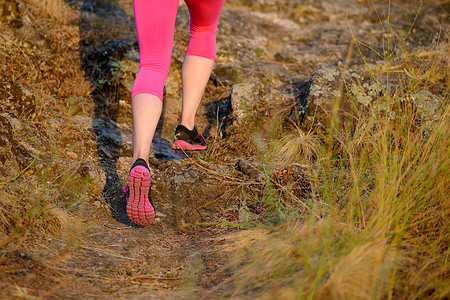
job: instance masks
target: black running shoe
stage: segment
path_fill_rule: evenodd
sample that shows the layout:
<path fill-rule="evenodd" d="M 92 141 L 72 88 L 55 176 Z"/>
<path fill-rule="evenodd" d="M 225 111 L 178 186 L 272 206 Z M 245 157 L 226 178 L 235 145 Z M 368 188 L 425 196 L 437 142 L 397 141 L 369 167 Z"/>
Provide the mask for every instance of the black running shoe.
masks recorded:
<path fill-rule="evenodd" d="M 205 138 L 199 132 L 197 126 L 194 126 L 194 129 L 192 130 L 187 129 L 184 125 L 178 125 L 175 132 L 176 139 L 173 144 L 172 149 L 179 150 L 189 150 L 187 151 L 196 150 L 205 150 L 207 147 Z"/>

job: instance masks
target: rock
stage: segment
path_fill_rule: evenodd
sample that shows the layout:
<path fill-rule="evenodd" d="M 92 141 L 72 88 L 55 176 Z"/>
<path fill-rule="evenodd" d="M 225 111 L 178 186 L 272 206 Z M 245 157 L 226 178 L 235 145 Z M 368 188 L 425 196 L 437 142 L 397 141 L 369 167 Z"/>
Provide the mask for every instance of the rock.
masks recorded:
<path fill-rule="evenodd" d="M 155 157 L 156 158 L 162 160 L 177 160 L 181 159 L 186 158 L 186 156 L 183 151 L 179 150 L 174 150 L 172 149 L 170 144 L 164 139 L 158 136 L 155 136 L 152 142 L 152 151 Z"/>
<path fill-rule="evenodd" d="M 140 61 L 140 54 L 138 50 L 139 49 L 133 48 L 125 52 L 124 58 L 128 60 L 133 61 L 139 63 Z"/>
<path fill-rule="evenodd" d="M 346 94 L 356 100 L 357 104 L 364 107 L 368 107 L 372 102 L 375 99 L 383 93 L 384 89 L 376 82 L 370 80 L 370 77 L 357 72 L 351 72 L 348 77 L 346 77 L 347 86 Z"/>
<path fill-rule="evenodd" d="M 243 79 L 241 74 L 244 73 L 243 70 L 242 66 L 237 63 L 228 63 L 230 64 L 222 65 L 216 65 L 212 73 L 211 77 L 214 78 L 223 84 L 232 85 L 232 84 L 243 80 L 240 79 Z"/>
<path fill-rule="evenodd" d="M 231 99 L 234 119 L 236 123 L 241 124 L 245 123 L 254 111 L 255 106 L 261 102 L 263 94 L 267 92 L 262 84 L 258 82 L 245 82 L 247 83 L 238 84 L 234 85 L 231 94 Z"/>
<path fill-rule="evenodd" d="M 101 118 L 94 118 L 92 122 L 92 127 L 96 135 L 98 145 L 109 157 L 108 152 L 114 151 L 114 149 L 121 149 L 122 155 L 133 156 L 132 136 L 128 129 L 121 125 L 109 119 L 99 117 Z M 152 144 L 152 155 L 156 158 L 163 160 L 176 160 L 186 158 L 186 155 L 181 151 L 173 150 L 170 143 L 166 140 L 162 138 L 157 134 L 155 134 Z"/>
<path fill-rule="evenodd" d="M 440 115 L 441 111 L 441 99 L 429 91 L 422 90 L 417 93 L 413 94 L 407 96 L 407 98 L 412 99 L 416 108 L 418 114 L 420 118 L 424 121 L 433 121 L 437 120 Z"/>
<path fill-rule="evenodd" d="M 337 67 L 329 65 L 322 65 L 313 76 L 309 93 L 307 114 L 308 116 L 317 115 L 319 119 L 326 120 L 330 120 L 335 101 L 341 97 L 344 83 L 340 72 Z"/>
<path fill-rule="evenodd" d="M 442 101 L 440 98 L 429 91 L 425 90 L 420 90 L 419 92 L 412 94 L 407 95 L 401 99 L 401 108 L 399 112 L 390 112 L 393 116 L 393 118 L 398 118 L 397 114 L 402 114 L 404 109 L 408 107 L 411 109 L 414 114 L 414 119 L 416 126 L 425 125 L 426 128 L 430 129 L 437 120 L 438 120 L 442 113 Z"/>
<path fill-rule="evenodd" d="M 124 57 L 129 57 L 130 60 L 135 60 L 139 61 L 139 57 L 136 57 L 136 53 L 138 48 L 138 43 L 137 39 L 111 39 L 106 41 L 104 45 L 95 52 L 97 59 L 102 60 L 112 60 L 110 59 L 120 60 Z"/>
<path fill-rule="evenodd" d="M 379 84 L 370 80 L 370 77 L 356 72 L 352 72 L 347 76 L 343 76 L 338 67 L 330 65 L 322 65 L 312 77 L 307 81 L 301 81 L 290 83 L 290 92 L 298 90 L 297 95 L 294 93 L 296 101 L 285 123 L 294 123 L 298 125 L 302 125 L 306 130 L 313 128 L 324 128 L 328 127 L 333 113 L 333 109 L 338 109 L 338 116 L 343 120 L 347 119 L 350 112 L 354 109 L 361 110 L 369 107 L 376 98 L 384 91 Z"/>
<path fill-rule="evenodd" d="M 130 134 L 124 133 L 119 130 L 119 125 L 115 122 L 107 118 L 99 117 L 95 117 L 92 122 L 92 127 L 96 135 L 97 143 L 101 149 L 106 150 L 112 151 L 121 148 L 125 155 L 132 155 L 132 138 Z"/>
<path fill-rule="evenodd" d="M 261 117 L 270 115 L 271 108 L 275 107 L 279 108 L 282 102 L 288 102 L 292 97 L 266 85 L 259 82 L 250 81 L 241 84 L 237 84 L 232 87 L 231 96 L 231 100 L 233 112 L 233 119 L 237 125 L 242 125 L 250 122 L 258 116 L 259 120 Z"/>
<path fill-rule="evenodd" d="M 259 82 L 249 81 L 241 84 L 237 84 L 232 87 L 231 100 L 233 111 L 233 121 L 239 126 L 250 123 L 258 122 L 265 117 L 274 115 L 272 109 L 276 108 L 279 113 L 284 107 L 283 102 L 293 105 L 284 123 L 302 125 L 307 130 L 314 127 L 325 128 L 329 125 L 335 106 L 338 105 L 338 114 L 341 119 L 347 118 L 352 109 L 359 109 L 368 108 L 372 101 L 378 97 L 383 90 L 378 84 L 371 82 L 370 77 L 354 72 L 345 77 L 343 77 L 338 67 L 329 65 L 322 65 L 309 80 L 305 81 L 300 80 L 291 82 L 280 91 L 267 86 Z"/>
<path fill-rule="evenodd" d="M 246 175 L 252 179 L 260 180 L 265 177 L 264 176 L 263 171 L 264 173 L 264 165 L 254 162 L 249 161 L 244 159 L 239 159 L 235 165 L 238 171 L 239 171 Z"/>
<path fill-rule="evenodd" d="M 274 55 L 275 60 L 279 62 L 290 63 L 295 63 L 296 61 L 297 60 L 293 58 L 291 53 L 288 51 L 284 50 L 276 53 Z"/>

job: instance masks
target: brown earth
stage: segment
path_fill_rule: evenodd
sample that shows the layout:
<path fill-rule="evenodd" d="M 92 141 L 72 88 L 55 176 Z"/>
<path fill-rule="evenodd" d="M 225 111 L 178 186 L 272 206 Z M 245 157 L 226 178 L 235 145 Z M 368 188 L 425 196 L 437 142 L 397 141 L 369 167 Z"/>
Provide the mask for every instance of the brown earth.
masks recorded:
<path fill-rule="evenodd" d="M 220 285 L 230 274 L 222 248 L 244 217 L 240 207 L 242 192 L 252 179 L 234 167 L 240 158 L 255 159 L 256 147 L 243 129 L 231 124 L 221 137 L 217 132 L 216 111 L 219 106 L 221 118 L 227 119 L 230 92 L 234 84 L 252 81 L 280 90 L 288 80 L 307 81 L 321 64 L 341 65 L 358 72 L 364 65 L 357 50 L 353 48 L 350 28 L 358 39 L 380 51 L 386 23 L 387 5 L 384 1 L 289 1 L 278 0 L 258 1 L 233 0 L 227 2 L 221 16 L 217 37 L 218 52 L 216 64 L 198 115 L 198 126 L 205 129 L 211 148 L 205 153 L 197 153 L 189 157 L 170 149 L 169 144 L 181 107 L 180 86 L 180 67 L 189 36 L 189 14 L 185 5 L 180 3 L 177 19 L 173 59 L 165 90 L 164 111 L 154 143 L 150 161 L 152 170 L 152 196 L 158 214 L 153 226 L 141 228 L 132 224 L 124 212 L 125 199 L 122 191 L 131 160 L 131 108 L 129 97 L 138 68 L 138 56 L 131 0 L 92 0 L 64 2 L 50 1 L 54 6 L 31 0 L 15 1 L 1 0 L 1 22 L 2 55 L 0 131 L 2 198 L 7 195 L 28 201 L 49 197 L 57 200 L 53 210 L 57 220 L 52 238 L 40 232 L 19 231 L 25 237 L 15 242 L 2 233 L 2 250 L 0 258 L 0 297 L 87 298 L 175 299 L 216 298 L 233 285 Z M 449 1 L 425 1 L 406 45 L 412 48 L 435 42 L 440 31 L 442 40 L 447 38 Z M 391 8 L 392 43 L 401 43 L 400 37 L 406 35 L 420 6 L 412 1 L 396 1 Z M 371 64 L 381 59 L 367 48 L 361 48 Z M 60 207 L 69 208 L 70 216 L 58 213 Z M 67 171 L 75 180 L 65 182 Z M 29 197 L 24 188 L 34 190 Z M 262 213 L 257 206 L 252 213 Z M 19 177 L 14 177 L 31 164 Z"/>

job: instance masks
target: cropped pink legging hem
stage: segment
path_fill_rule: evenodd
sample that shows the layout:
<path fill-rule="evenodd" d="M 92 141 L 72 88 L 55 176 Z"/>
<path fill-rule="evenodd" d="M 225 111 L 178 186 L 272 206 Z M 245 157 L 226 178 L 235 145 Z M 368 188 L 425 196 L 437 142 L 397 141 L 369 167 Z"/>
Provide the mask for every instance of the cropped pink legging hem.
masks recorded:
<path fill-rule="evenodd" d="M 140 68 L 132 90 L 132 98 L 138 94 L 146 93 L 156 95 L 162 102 L 164 85 L 166 80 L 170 65 L 172 52 L 175 23 L 179 0 L 133 0 L 134 6 L 135 19 L 140 51 Z M 208 59 L 215 60 L 216 50 L 216 31 L 220 13 L 224 4 L 224 0 L 185 0 L 190 13 L 190 39 L 186 55 L 200 56 Z"/>

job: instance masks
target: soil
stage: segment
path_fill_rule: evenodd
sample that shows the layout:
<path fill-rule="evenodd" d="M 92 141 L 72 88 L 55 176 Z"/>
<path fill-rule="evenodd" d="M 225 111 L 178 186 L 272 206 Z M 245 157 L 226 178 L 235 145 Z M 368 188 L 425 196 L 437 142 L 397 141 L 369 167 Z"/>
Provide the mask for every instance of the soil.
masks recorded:
<path fill-rule="evenodd" d="M 92 111 L 76 113 L 70 123 L 80 135 L 67 139 L 66 143 L 81 143 L 83 149 L 73 148 L 66 161 L 81 161 L 86 164 L 86 172 L 96 178 L 89 184 L 96 186 L 85 202 L 74 211 L 83 222 L 73 230 L 72 239 L 65 237 L 38 240 L 32 249 L 18 249 L 7 254 L 0 265 L 3 290 L 0 297 L 25 297 L 32 295 L 45 298 L 86 299 L 117 298 L 146 299 L 202 299 L 219 297 L 222 291 L 213 288 L 230 276 L 226 255 L 221 251 L 229 235 L 238 230 L 242 183 L 252 180 L 234 166 L 241 158 L 254 159 L 255 149 L 248 137 L 239 135 L 231 123 L 230 94 L 233 84 L 256 80 L 267 86 L 280 89 L 293 80 L 306 82 L 321 64 L 336 65 L 340 62 L 357 71 L 363 67 L 358 50 L 348 53 L 352 42 L 350 28 L 358 39 L 381 50 L 388 5 L 383 1 L 342 0 L 338 1 L 250 1 L 228 0 L 222 13 L 218 31 L 216 64 L 198 115 L 198 127 L 203 128 L 211 147 L 208 153 L 185 154 L 170 148 L 170 140 L 181 108 L 180 67 L 189 36 L 189 12 L 181 1 L 178 13 L 172 62 L 165 90 L 164 111 L 154 140 L 150 163 L 152 171 L 152 198 L 158 214 L 153 225 L 146 227 L 136 226 L 126 217 L 124 187 L 131 161 L 131 108 L 129 97 L 139 58 L 131 0 L 78 0 L 69 2 L 77 10 L 79 65 L 85 78 L 93 87 L 89 95 Z M 441 24 L 448 24 L 449 1 L 425 1 L 408 41 L 410 47 L 434 42 Z M 411 26 L 419 7 L 414 1 L 398 1 L 393 3 L 391 12 L 392 40 L 398 43 Z M 1 115 L 0 146 L 16 143 L 12 117 Z M 15 108 L 21 114 L 30 115 L 35 108 L 30 98 L 17 92 L 10 97 L 24 100 Z M 20 19 L 20 6 L 10 14 L 9 26 L 16 26 Z M 215 113 L 229 122 L 222 127 L 224 137 L 219 138 Z M 380 60 L 373 52 L 364 47 L 361 51 L 372 64 Z M 0 158 L 4 163 L 14 155 L 19 156 L 19 151 L 15 148 Z M 18 167 L 10 169 L 10 175 L 19 172 Z M 120 82 L 113 77 L 122 72 Z M 33 153 L 31 145 L 23 153 Z M 10 91 L 5 82 L 3 90 Z M 23 166 L 29 161 L 25 156 Z"/>

